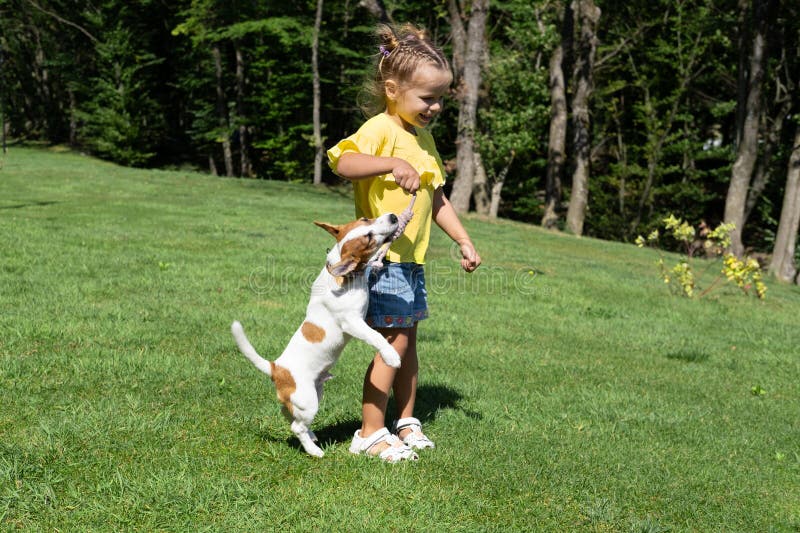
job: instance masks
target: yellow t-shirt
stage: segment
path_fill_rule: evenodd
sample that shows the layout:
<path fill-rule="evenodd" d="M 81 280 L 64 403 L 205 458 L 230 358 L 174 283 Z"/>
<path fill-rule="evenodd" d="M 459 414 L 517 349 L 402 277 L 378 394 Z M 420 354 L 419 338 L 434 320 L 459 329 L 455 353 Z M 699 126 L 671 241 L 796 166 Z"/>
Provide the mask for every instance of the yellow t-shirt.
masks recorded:
<path fill-rule="evenodd" d="M 331 169 L 335 172 L 339 159 L 343 153 L 354 152 L 385 157 L 396 157 L 405 160 L 419 173 L 421 181 L 413 211 L 414 215 L 399 238 L 393 242 L 386 256 L 390 262 L 409 262 L 424 264 L 430 236 L 434 192 L 445 183 L 443 165 L 430 132 L 418 127 L 415 134 L 408 132 L 383 112 L 367 120 L 357 132 L 341 141 L 327 152 Z M 356 216 L 373 218 L 389 212 L 399 214 L 408 206 L 412 197 L 396 184 L 391 174 L 384 174 L 376 177 L 353 181 L 355 197 Z"/>

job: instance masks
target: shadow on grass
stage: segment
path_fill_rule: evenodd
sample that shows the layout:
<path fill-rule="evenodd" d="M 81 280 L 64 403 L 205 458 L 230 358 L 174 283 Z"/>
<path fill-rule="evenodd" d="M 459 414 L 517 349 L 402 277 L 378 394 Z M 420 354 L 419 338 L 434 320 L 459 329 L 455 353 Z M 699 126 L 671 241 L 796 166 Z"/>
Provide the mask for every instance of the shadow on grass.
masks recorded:
<path fill-rule="evenodd" d="M 436 419 L 441 411 L 449 409 L 462 411 L 468 418 L 475 420 L 482 420 L 481 413 L 464 408 L 461 404 L 464 397 L 459 391 L 450 386 L 438 384 L 425 384 L 418 387 L 415 408 L 419 420 L 424 425 Z M 361 427 L 361 420 L 357 418 L 351 418 L 313 429 L 320 442 L 325 445 L 345 443 L 351 440 L 355 431 Z M 396 417 L 396 410 L 393 404 L 393 398 L 390 398 L 386 417 L 387 427 Z M 290 437 L 282 441 L 288 445 L 302 451 L 302 447 L 296 437 Z M 281 440 L 273 437 L 267 432 L 262 432 L 261 439 L 277 443 Z"/>
<path fill-rule="evenodd" d="M 47 206 L 52 205 L 60 203 L 56 201 L 35 201 L 30 203 L 19 204 L 0 206 L 0 209 L 21 209 L 29 207 L 43 206 Z"/>
<path fill-rule="evenodd" d="M 473 411 L 462 406 L 463 394 L 451 386 L 438 384 L 423 384 L 418 387 L 415 410 L 418 414 L 417 417 L 423 424 L 435 420 L 439 412 L 446 409 L 449 409 L 461 411 L 464 415 L 473 420 L 481 420 L 482 416 L 480 413 Z M 393 405 L 387 411 L 387 419 L 393 420 L 396 416 Z"/>
<path fill-rule="evenodd" d="M 689 363 L 701 363 L 706 361 L 710 358 L 709 354 L 700 350 L 688 349 L 670 353 L 666 355 L 667 359 L 681 361 Z"/>

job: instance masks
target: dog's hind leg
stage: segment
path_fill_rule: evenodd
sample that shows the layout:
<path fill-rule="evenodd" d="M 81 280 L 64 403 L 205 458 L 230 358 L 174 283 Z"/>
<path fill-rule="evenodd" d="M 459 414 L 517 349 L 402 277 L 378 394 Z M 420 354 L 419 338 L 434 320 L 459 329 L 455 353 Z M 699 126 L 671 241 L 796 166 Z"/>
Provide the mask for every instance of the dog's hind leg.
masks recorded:
<path fill-rule="evenodd" d="M 282 414 L 290 423 L 291 429 L 308 453 L 315 456 L 322 457 L 323 453 L 321 449 L 313 443 L 318 440 L 315 434 L 309 428 L 310 423 L 296 418 L 298 414 L 303 416 L 304 412 L 293 405 L 291 409 L 284 405 L 281 409 Z M 306 444 L 309 442 L 311 443 L 310 447 Z"/>
<path fill-rule="evenodd" d="M 334 377 L 329 372 L 323 372 L 318 378 L 315 384 L 315 389 L 317 397 L 317 407 L 321 404 L 323 396 L 323 391 L 324 383 Z M 310 439 L 315 442 L 318 442 L 318 439 L 314 432 L 309 428 L 308 433 Z"/>
<path fill-rule="evenodd" d="M 317 401 L 318 405 L 321 404 L 323 397 L 323 391 L 324 383 L 333 378 L 333 375 L 327 372 L 325 372 L 320 375 L 315 383 L 315 388 L 317 395 Z"/>
<path fill-rule="evenodd" d="M 308 386 L 303 386 L 297 391 L 293 397 L 292 406 L 292 419 L 291 428 L 293 432 L 297 437 L 306 452 L 315 457 L 322 457 L 325 453 L 314 442 L 316 438 L 310 427 L 319 408 L 319 403 L 315 384 L 309 383 Z"/>
<path fill-rule="evenodd" d="M 297 420 L 291 423 L 291 428 L 299 440 L 306 452 L 315 457 L 323 457 L 324 453 L 322 449 L 317 446 L 312 439 L 313 432 L 310 431 L 308 427 L 304 422 Z"/>

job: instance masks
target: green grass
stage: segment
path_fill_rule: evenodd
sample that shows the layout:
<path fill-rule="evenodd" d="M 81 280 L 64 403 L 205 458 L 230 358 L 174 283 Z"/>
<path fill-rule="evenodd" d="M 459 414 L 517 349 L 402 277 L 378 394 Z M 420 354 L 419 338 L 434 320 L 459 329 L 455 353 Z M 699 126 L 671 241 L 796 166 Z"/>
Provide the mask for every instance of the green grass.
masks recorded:
<path fill-rule="evenodd" d="M 420 326 L 421 379 L 417 412 L 438 447 L 413 464 L 387 465 L 347 453 L 350 436 L 359 425 L 361 381 L 372 350 L 353 341 L 336 368 L 315 426 L 327 455 L 319 461 L 304 454 L 281 416 L 271 384 L 237 352 L 228 330 L 231 320 L 240 319 L 259 352 L 277 357 L 303 317 L 310 284 L 320 268 L 330 237 L 310 221 L 349 221 L 353 208 L 346 192 L 295 184 L 212 178 L 192 173 L 126 169 L 78 155 L 12 147 L 0 170 L 0 529 L 187 531 L 331 530 L 406 531 L 800 531 L 800 346 L 798 288 L 771 284 L 766 302 L 745 298 L 727 287 L 699 302 L 671 296 L 656 276 L 655 252 L 626 245 L 569 237 L 507 221 L 464 220 L 485 261 L 472 277 L 459 272 L 446 237 L 436 229 L 427 267 L 432 317 Z"/>

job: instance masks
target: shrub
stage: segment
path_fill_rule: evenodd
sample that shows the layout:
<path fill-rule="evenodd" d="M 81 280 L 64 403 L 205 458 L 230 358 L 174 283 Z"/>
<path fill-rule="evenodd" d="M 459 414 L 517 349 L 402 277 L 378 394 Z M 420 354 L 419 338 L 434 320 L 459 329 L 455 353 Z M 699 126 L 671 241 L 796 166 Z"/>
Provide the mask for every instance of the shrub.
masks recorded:
<path fill-rule="evenodd" d="M 756 296 L 760 299 L 764 299 L 767 291 L 759 263 L 753 258 L 740 259 L 726 251 L 730 245 L 730 232 L 735 228 L 734 224 L 723 223 L 711 230 L 702 222 L 699 232 L 687 222 L 671 215 L 663 220 L 665 233 L 683 244 L 685 253 L 673 267 L 668 266 L 663 253 L 658 246 L 661 235 L 659 230 L 654 230 L 646 238 L 640 235 L 635 241 L 638 247 L 650 246 L 658 250 L 660 256 L 657 262 L 661 277 L 673 293 L 692 298 L 696 296 L 702 298 L 716 288 L 722 280 L 735 284 L 745 295 L 749 295 L 753 289 Z M 709 264 L 699 275 L 695 274 L 694 255 L 699 250 L 703 250 L 707 256 L 715 257 L 716 261 Z M 717 277 L 705 288 L 699 287 L 698 282 L 706 271 L 718 263 L 722 258 L 722 267 Z"/>

